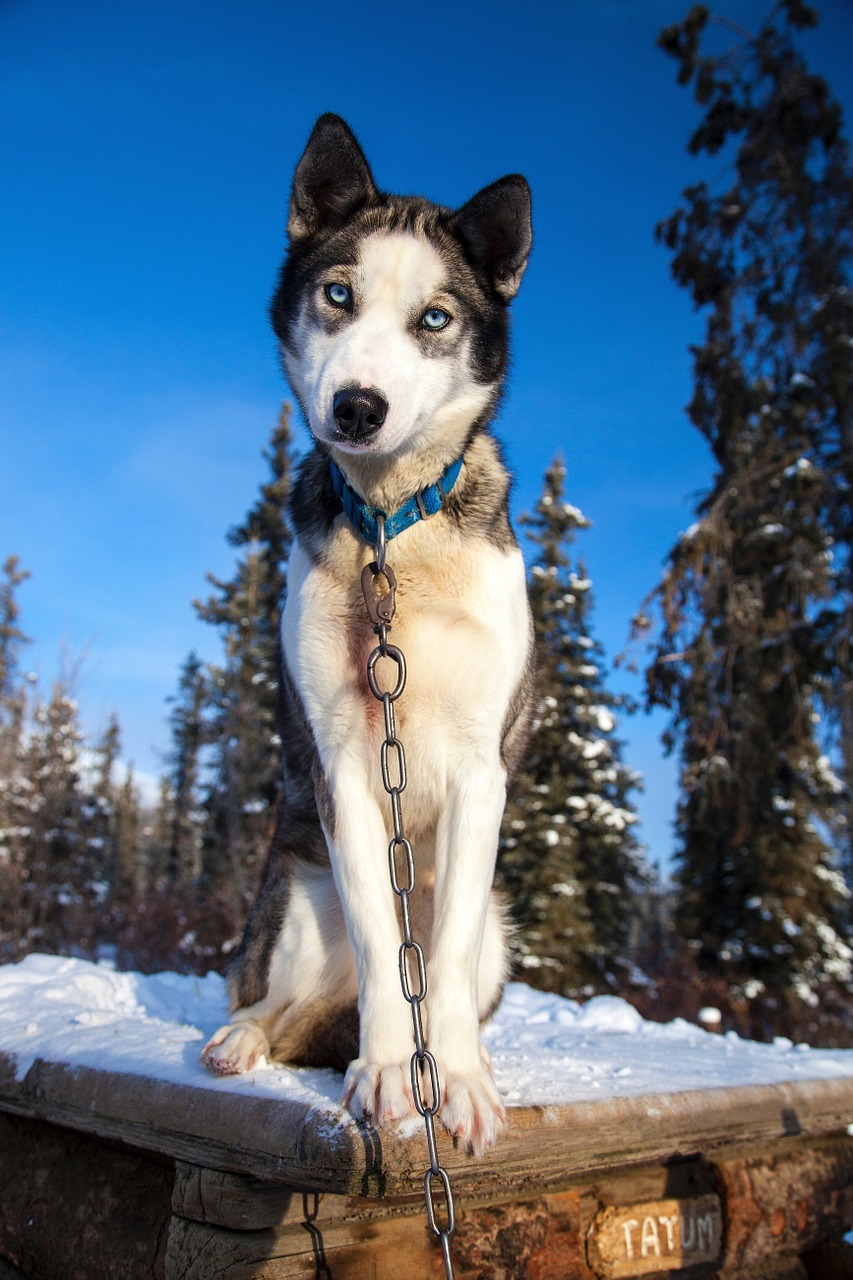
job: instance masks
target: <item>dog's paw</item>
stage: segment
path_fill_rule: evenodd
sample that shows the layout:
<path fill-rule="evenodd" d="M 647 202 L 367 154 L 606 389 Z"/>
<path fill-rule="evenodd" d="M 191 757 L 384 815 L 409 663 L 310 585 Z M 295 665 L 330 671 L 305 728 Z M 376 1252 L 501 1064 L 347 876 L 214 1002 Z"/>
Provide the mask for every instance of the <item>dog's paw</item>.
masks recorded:
<path fill-rule="evenodd" d="M 495 1144 L 506 1123 L 506 1113 L 492 1075 L 488 1055 L 481 1050 L 482 1065 L 470 1071 L 455 1071 L 440 1068 L 442 1091 L 442 1102 L 438 1114 L 443 1125 L 453 1137 L 478 1156 Z"/>
<path fill-rule="evenodd" d="M 270 1048 L 268 1040 L 262 1029 L 254 1023 L 225 1024 L 210 1039 L 201 1052 L 201 1061 L 215 1074 L 226 1075 L 244 1073 L 252 1070 L 260 1062 L 261 1058 L 269 1056 Z"/>
<path fill-rule="evenodd" d="M 415 1111 L 408 1064 L 392 1064 L 381 1066 L 360 1057 L 351 1062 L 346 1072 L 342 1094 L 342 1104 L 349 1109 L 354 1118 L 378 1124 L 385 1124 L 404 1119 Z"/>
<path fill-rule="evenodd" d="M 476 1156 L 482 1156 L 487 1147 L 493 1147 L 506 1125 L 506 1112 L 492 1074 L 492 1063 L 484 1044 L 479 1044 L 478 1048 L 471 1047 L 471 1053 L 438 1057 L 438 1073 L 442 1091 L 442 1103 L 438 1110 L 438 1118 L 453 1138 Z M 424 1075 L 424 1098 L 430 1102 L 429 1075 Z"/>

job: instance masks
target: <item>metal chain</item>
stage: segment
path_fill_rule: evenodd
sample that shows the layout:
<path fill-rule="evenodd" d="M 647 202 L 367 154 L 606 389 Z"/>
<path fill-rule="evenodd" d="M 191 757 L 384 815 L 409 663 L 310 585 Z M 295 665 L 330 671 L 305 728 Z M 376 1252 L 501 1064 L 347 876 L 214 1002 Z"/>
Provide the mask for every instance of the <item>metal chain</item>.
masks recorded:
<path fill-rule="evenodd" d="M 396 732 L 394 706 L 406 685 L 406 662 L 401 650 L 387 641 L 395 609 L 396 578 L 387 563 L 384 518 L 379 516 L 375 560 L 362 571 L 362 588 L 368 613 L 379 641 L 371 652 L 367 664 L 367 679 L 372 695 L 383 705 L 385 737 L 379 753 L 383 785 L 390 798 L 393 834 L 389 847 L 389 866 L 392 889 L 400 900 L 403 939 L 397 956 L 402 992 L 411 1009 L 415 1048 L 409 1064 L 414 1103 L 424 1122 L 430 1165 L 424 1176 L 424 1196 L 428 1225 L 441 1246 L 446 1280 L 453 1280 L 454 1274 L 449 1240 L 455 1230 L 455 1211 L 449 1175 L 439 1162 L 434 1119 L 442 1098 L 437 1062 L 426 1046 L 421 1009 L 427 994 L 426 962 L 423 950 L 412 934 L 410 898 L 415 888 L 415 867 L 412 846 L 404 831 L 401 796 L 408 782 L 404 747 Z M 389 658 L 398 668 L 395 689 L 382 691 L 377 682 L 375 667 L 380 658 Z M 445 1207 L 443 1223 L 438 1221 L 432 1192 L 436 1178 L 441 1184 Z M 424 1100 L 422 1087 L 428 1073 L 431 1101 Z M 413 991 L 410 961 L 416 969 L 417 987 Z M 381 596 L 377 590 L 377 583 L 384 579 L 387 589 Z M 402 860 L 404 874 L 398 874 L 398 859 Z"/>

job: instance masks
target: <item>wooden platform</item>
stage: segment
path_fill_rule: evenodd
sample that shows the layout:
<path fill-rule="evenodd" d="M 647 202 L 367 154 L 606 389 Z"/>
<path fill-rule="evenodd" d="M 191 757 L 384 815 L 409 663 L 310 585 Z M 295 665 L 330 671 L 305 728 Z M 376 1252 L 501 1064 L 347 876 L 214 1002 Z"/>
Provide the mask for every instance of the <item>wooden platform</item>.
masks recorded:
<path fill-rule="evenodd" d="M 37 1280 L 179 1280 L 297 1280 L 387 1280 L 444 1275 L 421 1208 L 424 1140 L 364 1128 L 298 1102 L 205 1089 L 38 1060 L 18 1079 L 13 1060 L 0 1053 L 0 1280 L 22 1275 Z M 654 1275 L 827 1280 L 853 1276 L 852 1247 L 841 1242 L 853 1219 L 853 1079 L 837 1079 L 665 1093 L 556 1107 L 511 1109 L 509 1130 L 495 1150 L 478 1162 L 442 1138 L 442 1157 L 452 1176 L 458 1212 L 454 1254 L 458 1280 L 603 1280 Z"/>

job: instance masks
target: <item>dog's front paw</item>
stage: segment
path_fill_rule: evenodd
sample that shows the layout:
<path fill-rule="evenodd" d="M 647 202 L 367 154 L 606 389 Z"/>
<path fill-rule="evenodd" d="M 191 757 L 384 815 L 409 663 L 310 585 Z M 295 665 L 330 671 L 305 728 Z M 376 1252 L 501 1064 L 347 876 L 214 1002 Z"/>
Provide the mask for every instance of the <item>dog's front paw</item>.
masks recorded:
<path fill-rule="evenodd" d="M 441 1069 L 442 1103 L 438 1114 L 442 1123 L 449 1133 L 478 1156 L 494 1144 L 506 1125 L 506 1112 L 490 1071 L 484 1062 L 484 1066 L 464 1072 Z"/>
<path fill-rule="evenodd" d="M 415 1111 L 408 1063 L 379 1065 L 360 1057 L 351 1062 L 346 1072 L 342 1094 L 342 1102 L 356 1119 L 382 1124 L 404 1119 Z"/>
<path fill-rule="evenodd" d="M 214 1074 L 227 1075 L 248 1072 L 258 1065 L 262 1057 L 268 1057 L 270 1053 L 269 1042 L 264 1032 L 256 1023 L 227 1024 L 214 1033 L 201 1052 L 201 1060 Z"/>

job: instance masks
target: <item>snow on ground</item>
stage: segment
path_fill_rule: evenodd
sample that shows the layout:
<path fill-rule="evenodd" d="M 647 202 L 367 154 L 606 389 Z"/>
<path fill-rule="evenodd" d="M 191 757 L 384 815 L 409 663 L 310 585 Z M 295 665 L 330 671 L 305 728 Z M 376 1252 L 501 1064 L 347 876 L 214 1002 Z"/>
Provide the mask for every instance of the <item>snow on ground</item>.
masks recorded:
<path fill-rule="evenodd" d="M 853 1076 L 853 1050 L 815 1050 L 780 1037 L 771 1045 L 741 1039 L 736 1033 L 714 1034 L 680 1018 L 666 1024 L 645 1021 L 633 1007 L 617 997 L 599 996 L 582 1005 L 514 983 L 507 987 L 501 1006 L 484 1033 L 496 1070 L 497 1082 L 507 1105 L 556 1104 L 608 1097 L 844 1076 Z"/>
<path fill-rule="evenodd" d="M 13 1055 L 19 1080 L 37 1058 L 143 1076 L 205 1088 L 290 1098 L 316 1108 L 336 1110 L 342 1078 L 333 1071 L 265 1066 L 243 1077 L 215 1078 L 201 1066 L 198 1054 L 206 1039 L 226 1018 L 227 1004 L 223 978 L 212 973 L 203 978 L 166 973 L 149 976 L 117 972 L 102 963 L 35 954 L 15 965 L 0 966 L 0 1052 Z M 645 1021 L 627 1002 L 605 995 L 581 1005 L 513 982 L 484 1034 L 500 1089 L 508 1106 L 555 1105 L 619 1096 L 853 1075 L 853 1050 L 814 1050 L 779 1038 L 772 1046 L 746 1041 L 731 1033 L 718 1036 L 680 1019 L 664 1025 Z"/>

